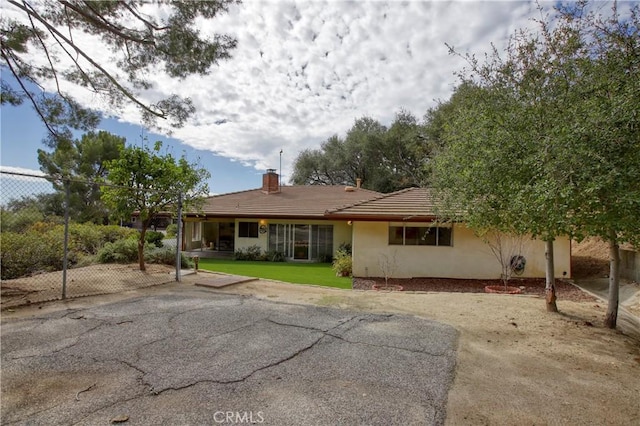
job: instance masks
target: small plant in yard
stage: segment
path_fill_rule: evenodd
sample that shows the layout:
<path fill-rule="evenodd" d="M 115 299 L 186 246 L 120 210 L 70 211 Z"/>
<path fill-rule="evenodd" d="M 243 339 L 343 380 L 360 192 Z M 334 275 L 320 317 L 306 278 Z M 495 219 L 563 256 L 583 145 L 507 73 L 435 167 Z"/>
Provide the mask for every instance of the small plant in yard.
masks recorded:
<path fill-rule="evenodd" d="M 378 262 L 384 277 L 385 281 L 385 286 L 388 286 L 388 281 L 390 277 L 394 274 L 397 267 L 397 261 L 396 257 L 397 253 L 394 249 L 391 255 L 387 253 L 382 253 L 379 255 Z"/>
<path fill-rule="evenodd" d="M 352 258 L 351 253 L 341 248 L 337 250 L 336 255 L 333 261 L 332 267 L 335 272 L 337 276 L 350 276 L 352 273 Z"/>
<path fill-rule="evenodd" d="M 145 252 L 145 258 L 149 263 L 156 264 L 163 264 L 168 265 L 175 266 L 176 260 L 176 253 L 174 248 L 168 247 L 160 247 L 158 248 L 152 248 Z M 184 269 L 193 268 L 193 261 L 189 258 L 183 253 L 181 253 L 181 268 Z"/>
<path fill-rule="evenodd" d="M 282 262 L 286 261 L 284 253 L 281 251 L 271 250 L 267 252 L 266 252 L 264 256 L 264 257 L 266 261 L 275 262 Z"/>
<path fill-rule="evenodd" d="M 344 242 L 340 244 L 337 251 L 341 251 L 351 256 L 352 254 L 352 245 L 349 243 Z"/>
<path fill-rule="evenodd" d="M 255 245 L 242 249 L 243 248 L 237 249 L 234 253 L 234 260 L 245 261 L 253 261 L 260 260 L 261 258 L 262 251 L 260 247 L 256 245 Z"/>
<path fill-rule="evenodd" d="M 525 255 L 528 248 L 528 239 L 523 235 L 512 235 L 497 231 L 492 231 L 481 236 L 500 265 L 501 269 L 501 279 L 506 292 L 508 284 L 513 275 L 519 275 L 523 273 L 526 263 Z"/>

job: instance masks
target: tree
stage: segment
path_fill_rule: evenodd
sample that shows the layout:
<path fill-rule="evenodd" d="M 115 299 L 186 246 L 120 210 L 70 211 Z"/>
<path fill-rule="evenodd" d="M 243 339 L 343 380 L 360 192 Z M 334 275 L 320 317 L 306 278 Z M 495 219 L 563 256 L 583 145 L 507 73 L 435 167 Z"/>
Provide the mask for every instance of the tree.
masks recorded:
<path fill-rule="evenodd" d="M 343 140 L 336 135 L 333 135 L 321 145 L 321 149 L 317 150 L 303 150 L 296 158 L 292 180 L 296 185 L 331 185 L 352 184 L 356 182 L 349 182 L 344 172 L 340 167 L 339 163 L 341 163 Z"/>
<path fill-rule="evenodd" d="M 43 193 L 39 194 L 11 199 L 5 205 L 0 207 L 0 222 L 2 232 L 13 232 L 20 233 L 24 232 L 35 223 L 44 221 L 49 222 L 58 223 L 62 222 L 64 214 L 64 198 L 57 193 Z"/>
<path fill-rule="evenodd" d="M 467 57 L 471 70 L 461 72 L 465 97 L 454 111 L 445 132 L 444 150 L 435 158 L 434 181 L 442 196 L 458 211 L 464 211 L 465 220 L 474 228 L 482 232 L 488 229 L 517 234 L 527 233 L 545 240 L 547 249 L 546 310 L 557 312 L 553 258 L 553 241 L 557 236 L 569 233 L 571 229 L 567 216 L 567 199 L 571 193 L 571 183 L 561 166 L 561 160 L 567 153 L 567 147 L 555 139 L 561 131 L 567 81 L 564 72 L 564 58 L 573 55 L 573 32 L 563 29 L 553 33 L 546 31 L 546 24 L 542 21 L 543 37 L 534 37 L 522 30 L 511 37 L 504 59 L 495 49 L 481 65 L 472 55 Z"/>
<path fill-rule="evenodd" d="M 28 0 L 6 0 L 13 13 L 5 16 L 20 16 L 19 20 L 9 17 L 3 18 L 0 25 L 0 66 L 17 80 L 17 88 L 12 87 L 3 76 L 1 87 L 1 103 L 17 105 L 26 100 L 30 101 L 49 132 L 49 145 L 54 146 L 61 140 L 71 140 L 71 129 L 90 130 L 99 123 L 99 115 L 81 105 L 64 91 L 60 82 L 64 80 L 83 87 L 106 100 L 113 108 L 119 109 L 126 104 L 133 104 L 138 108 L 146 125 L 154 125 L 158 119 L 168 119 L 171 127 L 180 127 L 194 111 L 192 100 L 173 94 L 165 99 L 144 100 L 144 92 L 150 93 L 153 85 L 149 77 L 161 69 L 171 77 L 182 79 L 192 74 L 206 75 L 212 65 L 230 57 L 230 51 L 236 47 L 237 41 L 228 35 L 202 36 L 199 23 L 200 18 L 211 19 L 226 11 L 235 0 L 221 0 L 165 3 L 161 9 L 143 1 L 97 1 L 63 0 L 43 2 Z M 100 42 L 102 48 L 89 50 L 87 39 Z M 48 93 L 45 89 L 47 81 L 55 85 L 55 93 Z M 34 86 L 41 91 L 31 90 Z"/>
<path fill-rule="evenodd" d="M 200 199 L 208 194 L 208 187 L 205 181 L 210 177 L 209 172 L 188 161 L 184 156 L 176 160 L 170 153 L 161 154 L 162 143 L 157 141 L 153 149 L 146 147 L 122 147 L 119 158 L 107 162 L 107 184 L 102 189 L 103 201 L 122 217 L 130 217 L 136 211 L 141 223 L 141 228 L 138 243 L 138 255 L 140 270 L 145 271 L 144 255 L 145 235 L 150 225 L 158 213 L 174 210 L 181 201 L 185 206 L 196 205 Z"/>
<path fill-rule="evenodd" d="M 427 165 L 431 157 L 433 146 L 427 142 L 427 138 L 423 126 L 411 112 L 401 109 L 396 115 L 394 120 L 385 134 L 384 143 L 381 151 L 382 163 L 387 170 L 387 175 L 393 191 L 411 187 L 417 187 L 426 186 L 428 182 L 428 170 Z"/>
<path fill-rule="evenodd" d="M 567 162 L 577 193 L 571 212 L 578 236 L 597 236 L 610 244 L 609 297 L 605 325 L 615 329 L 617 321 L 619 282 L 619 245 L 625 241 L 640 246 L 640 221 L 637 216 L 640 211 L 640 147 L 640 82 L 640 7 L 637 3 L 625 14 L 620 14 L 615 3 L 611 14 L 603 16 L 594 12 L 580 13 L 583 9 L 565 8 L 560 10 L 563 17 L 581 36 L 581 54 L 577 59 L 575 67 L 580 82 L 570 87 L 571 100 L 567 105 L 566 113 L 571 125 L 567 141 L 571 148 Z"/>
<path fill-rule="evenodd" d="M 310 184 L 331 185 L 355 185 L 360 178 L 364 188 L 381 192 L 392 192 L 404 188 L 422 185 L 426 178 L 423 165 L 425 157 L 429 156 L 422 141 L 423 137 L 420 125 L 411 113 L 401 110 L 389 129 L 370 117 L 363 117 L 356 120 L 343 139 L 335 135 L 324 142 L 319 150 L 306 150 L 300 153 L 294 164 L 293 183 L 300 185 Z"/>
<path fill-rule="evenodd" d="M 90 132 L 82 136 L 80 140 L 76 140 L 71 143 L 59 143 L 52 153 L 38 149 L 38 160 L 41 166 L 41 170 L 48 175 L 58 177 L 63 179 L 54 181 L 54 187 L 59 193 L 64 194 L 66 190 L 61 182 L 66 181 L 70 187 L 70 198 L 69 203 L 70 217 L 79 222 L 92 222 L 100 224 L 108 224 L 109 214 L 101 199 L 100 184 L 107 176 L 106 163 L 119 157 L 121 148 L 125 146 L 125 139 L 101 130 L 97 133 Z M 64 195 L 60 198 L 64 200 Z"/>
<path fill-rule="evenodd" d="M 477 87 L 465 94 L 466 100 L 454 111 L 444 133 L 445 147 L 437 158 L 434 176 L 443 196 L 481 228 L 489 227 L 508 232 L 526 232 L 547 241 L 547 309 L 556 310 L 553 283 L 553 241 L 557 235 L 598 235 L 610 241 L 612 254 L 610 304 L 606 324 L 614 327 L 617 308 L 617 242 L 637 239 L 639 228 L 637 214 L 640 204 L 638 161 L 638 131 L 639 59 L 638 4 L 632 7 L 627 16 L 621 17 L 616 10 L 607 18 L 587 9 L 588 2 L 580 2 L 568 8 L 560 8 L 552 26 L 548 17 L 538 20 L 539 33 L 535 35 L 521 30 L 512 37 L 503 59 L 496 50 L 481 64 L 469 55 L 470 72 L 462 72 L 465 84 Z"/>

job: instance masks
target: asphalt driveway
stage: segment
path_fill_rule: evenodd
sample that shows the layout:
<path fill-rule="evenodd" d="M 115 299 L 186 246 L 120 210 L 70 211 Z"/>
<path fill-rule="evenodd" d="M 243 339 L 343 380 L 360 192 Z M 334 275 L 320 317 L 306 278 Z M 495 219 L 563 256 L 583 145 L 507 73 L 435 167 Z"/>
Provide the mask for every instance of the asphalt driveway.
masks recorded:
<path fill-rule="evenodd" d="M 458 334 L 451 326 L 411 316 L 368 314 L 345 310 L 271 302 L 249 297 L 216 293 L 209 290 L 184 287 L 121 301 L 77 309 L 65 309 L 22 319 L 3 318 L 1 332 L 2 390 L 2 424 L 105 424 L 121 420 L 131 424 L 271 424 L 275 425 L 444 424 L 447 393 L 453 379 Z"/>

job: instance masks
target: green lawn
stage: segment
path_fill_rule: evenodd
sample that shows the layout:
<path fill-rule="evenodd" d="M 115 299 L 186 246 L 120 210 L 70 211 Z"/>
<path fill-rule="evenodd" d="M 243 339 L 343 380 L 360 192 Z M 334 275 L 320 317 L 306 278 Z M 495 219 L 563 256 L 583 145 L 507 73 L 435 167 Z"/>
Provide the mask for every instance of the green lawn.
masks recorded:
<path fill-rule="evenodd" d="M 350 277 L 337 277 L 332 269 L 330 264 L 324 263 L 267 262 L 263 261 L 241 261 L 214 259 L 203 259 L 199 259 L 199 269 L 217 272 L 246 276 L 269 279 L 291 283 L 302 284 L 310 284 L 348 289 L 352 288 L 352 281 Z"/>

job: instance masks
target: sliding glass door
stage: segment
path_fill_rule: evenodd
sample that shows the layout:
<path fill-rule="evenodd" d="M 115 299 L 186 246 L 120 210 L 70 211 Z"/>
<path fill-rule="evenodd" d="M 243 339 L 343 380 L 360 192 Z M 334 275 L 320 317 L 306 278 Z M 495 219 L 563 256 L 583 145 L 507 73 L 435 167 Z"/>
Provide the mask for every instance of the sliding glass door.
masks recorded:
<path fill-rule="evenodd" d="M 283 253 L 286 258 L 298 260 L 325 260 L 333 254 L 333 225 L 284 224 L 269 224 L 269 250 Z"/>
<path fill-rule="evenodd" d="M 295 229 L 294 234 L 294 254 L 293 258 L 296 260 L 309 260 L 309 244 L 310 240 L 309 229 L 309 225 L 294 225 Z"/>

